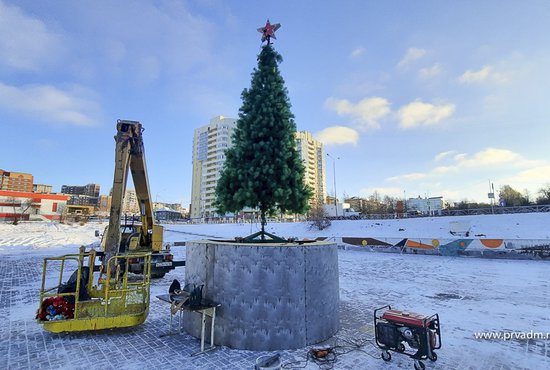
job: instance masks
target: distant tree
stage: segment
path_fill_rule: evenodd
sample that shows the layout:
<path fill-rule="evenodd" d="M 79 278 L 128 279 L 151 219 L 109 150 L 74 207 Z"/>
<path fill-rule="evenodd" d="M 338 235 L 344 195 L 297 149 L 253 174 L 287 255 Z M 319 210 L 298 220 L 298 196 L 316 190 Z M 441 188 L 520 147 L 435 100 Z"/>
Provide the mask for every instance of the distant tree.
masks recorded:
<path fill-rule="evenodd" d="M 543 205 L 545 205 L 550 204 L 550 184 L 546 184 L 543 188 L 539 189 L 538 193 L 539 195 L 536 200 L 536 204 Z"/>
<path fill-rule="evenodd" d="M 282 213 L 289 212 L 303 214 L 308 211 L 308 202 L 312 193 L 304 182 L 304 167 L 296 149 L 295 135 L 296 127 L 283 79 L 279 71 L 278 65 L 283 59 L 268 42 L 262 49 L 258 58 L 258 65 L 252 75 L 251 88 L 243 90 L 242 97 L 243 103 L 239 111 L 239 116 L 233 136 L 233 146 L 225 152 L 226 160 L 216 190 L 216 205 L 220 213 L 237 212 L 246 207 L 259 209 L 261 218 L 262 238 L 265 231 L 266 217 L 273 215 L 278 211 Z"/>
<path fill-rule="evenodd" d="M 369 200 L 379 203 L 381 198 L 381 197 L 378 191 L 375 190 L 371 196 L 370 195 Z"/>
<path fill-rule="evenodd" d="M 308 219 L 310 225 L 310 229 L 314 228 L 318 230 L 322 230 L 331 226 L 331 222 L 328 218 L 328 215 L 325 209 L 321 203 L 315 203 L 312 207 L 309 212 Z"/>
<path fill-rule="evenodd" d="M 393 197 L 385 195 L 383 198 L 383 203 L 385 207 L 384 213 L 394 213 L 394 206 L 396 203 L 396 199 Z"/>
<path fill-rule="evenodd" d="M 499 198 L 504 200 L 507 206 L 520 206 L 529 205 L 529 200 L 523 195 L 518 191 L 509 186 L 510 185 L 505 185 L 500 188 L 499 194 Z"/>
<path fill-rule="evenodd" d="M 528 205 L 532 204 L 532 198 L 531 194 L 528 189 L 524 189 L 524 190 L 522 194 L 523 199 L 526 204 L 524 205 Z"/>

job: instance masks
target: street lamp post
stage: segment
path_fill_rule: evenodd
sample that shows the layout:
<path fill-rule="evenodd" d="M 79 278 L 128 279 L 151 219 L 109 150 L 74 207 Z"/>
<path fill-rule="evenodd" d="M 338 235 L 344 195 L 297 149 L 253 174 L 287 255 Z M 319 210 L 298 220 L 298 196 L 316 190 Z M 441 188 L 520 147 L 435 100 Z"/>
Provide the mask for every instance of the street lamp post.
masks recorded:
<path fill-rule="evenodd" d="M 328 153 L 326 153 L 328 157 L 329 157 L 332 159 L 333 163 L 333 172 L 334 190 L 334 196 L 335 214 L 337 218 L 338 216 L 337 199 L 336 180 L 335 163 L 336 159 L 339 159 L 339 157 L 337 157 L 335 158 Z"/>
<path fill-rule="evenodd" d="M 490 179 L 489 180 L 489 191 L 488 195 L 490 202 L 492 214 L 494 214 L 494 205 L 495 201 L 494 186 Z"/>

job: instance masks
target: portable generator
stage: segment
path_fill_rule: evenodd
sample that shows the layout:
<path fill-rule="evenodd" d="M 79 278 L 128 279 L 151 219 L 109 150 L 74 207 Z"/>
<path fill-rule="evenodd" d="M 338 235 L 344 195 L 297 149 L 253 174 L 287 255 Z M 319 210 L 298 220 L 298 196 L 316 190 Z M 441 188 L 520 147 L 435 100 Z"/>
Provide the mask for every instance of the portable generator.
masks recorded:
<path fill-rule="evenodd" d="M 391 361 L 391 356 L 390 351 L 401 353 L 414 359 L 414 369 L 421 370 L 425 369 L 425 365 L 421 360 L 428 359 L 432 361 L 437 361 L 437 355 L 433 350 L 441 348 L 441 341 L 439 317 L 438 314 L 427 316 L 393 309 L 389 305 L 378 308 L 374 312 L 375 340 L 378 347 L 383 350 L 381 356 L 384 361 Z"/>

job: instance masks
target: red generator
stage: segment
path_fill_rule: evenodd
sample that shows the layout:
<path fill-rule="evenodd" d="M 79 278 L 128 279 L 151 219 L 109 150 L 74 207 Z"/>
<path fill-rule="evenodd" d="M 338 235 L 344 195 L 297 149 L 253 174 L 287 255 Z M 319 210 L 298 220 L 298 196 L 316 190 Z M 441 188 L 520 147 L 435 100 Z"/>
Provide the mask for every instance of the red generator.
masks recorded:
<path fill-rule="evenodd" d="M 437 355 L 433 350 L 441 348 L 441 341 L 439 317 L 438 314 L 427 316 L 393 309 L 388 305 L 374 310 L 375 341 L 378 347 L 383 350 L 381 356 L 384 361 L 391 361 L 391 356 L 390 351 L 393 351 L 404 354 L 414 359 L 414 368 L 417 370 L 425 370 L 425 364 L 421 361 L 427 359 L 433 361 L 437 361 Z"/>

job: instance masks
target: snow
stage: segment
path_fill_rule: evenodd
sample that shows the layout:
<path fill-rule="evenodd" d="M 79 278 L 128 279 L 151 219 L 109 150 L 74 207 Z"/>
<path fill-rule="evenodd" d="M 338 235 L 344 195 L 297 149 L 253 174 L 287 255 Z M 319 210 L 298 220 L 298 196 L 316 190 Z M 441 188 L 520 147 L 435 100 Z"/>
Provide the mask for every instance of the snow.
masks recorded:
<path fill-rule="evenodd" d="M 268 223 L 266 231 L 284 237 L 293 237 L 314 239 L 318 237 L 334 238 L 349 237 L 362 237 L 398 239 L 406 238 L 443 239 L 453 238 L 452 233 L 458 223 L 468 226 L 471 238 L 525 239 L 550 239 L 550 213 L 524 213 L 526 214 L 436 217 L 383 220 L 359 220 L 333 221 L 330 227 L 321 231 L 311 228 L 308 223 Z M 53 222 L 23 222 L 18 225 L 0 224 L 0 252 L 15 248 L 19 251 L 59 248 L 75 248 L 99 241 L 94 235 L 96 230 L 102 233 L 107 223 L 94 223 L 66 225 Z M 241 223 L 239 224 L 165 224 L 165 241 L 170 242 L 191 240 L 204 237 L 232 239 L 237 236 L 245 236 L 261 230 L 259 223 Z"/>
<path fill-rule="evenodd" d="M 319 237 L 357 237 L 390 238 L 449 238 L 454 236 L 450 233 L 458 222 L 469 225 L 471 236 L 480 235 L 486 238 L 511 239 L 550 239 L 550 213 L 525 213 L 526 214 L 434 217 L 382 220 L 357 220 L 333 221 L 330 227 L 322 231 L 311 229 L 309 223 L 268 223 L 266 231 L 284 237 L 314 238 Z M 260 229 L 259 223 L 245 223 L 243 224 L 224 224 L 218 225 L 208 224 L 186 225 L 166 225 L 166 228 L 181 231 L 219 237 L 230 238 L 252 234 Z"/>
<path fill-rule="evenodd" d="M 68 248 L 76 250 L 82 245 L 87 245 L 97 240 L 94 235 L 96 230 L 103 230 L 106 224 L 101 224 L 91 223 L 82 225 L 78 224 L 69 225 L 52 222 L 37 221 L 35 222 L 20 222 L 17 226 L 10 223 L 0 224 L 0 253 L 8 252 L 15 248 L 18 252 L 27 251 L 33 251 L 39 249 L 51 249 Z"/>
<path fill-rule="evenodd" d="M 372 313 L 375 308 L 390 304 L 395 308 L 426 314 L 439 313 L 442 327 L 442 347 L 438 352 L 439 360 L 434 364 L 427 362 L 427 367 L 442 369 L 462 367 L 467 369 L 510 368 L 541 369 L 550 367 L 549 340 L 483 340 L 474 338 L 475 332 L 537 332 L 550 333 L 550 287 L 547 261 L 519 260 L 493 260 L 489 259 L 422 255 L 374 253 L 369 251 L 339 250 L 341 304 L 348 315 L 341 318 L 344 327 L 351 322 L 358 332 L 373 335 L 364 328 L 372 324 Z M 269 223 L 266 231 L 285 237 L 309 238 L 324 237 L 337 239 L 346 236 L 382 238 L 449 238 L 457 228 L 468 228 L 471 234 L 504 239 L 542 239 L 550 243 L 550 213 L 533 213 L 528 214 L 443 217 L 385 220 L 334 221 L 329 228 L 321 231 L 312 229 L 305 223 Z M 95 231 L 103 232 L 106 223 L 94 223 L 69 225 L 41 222 L 24 222 L 18 225 L 0 224 L 0 254 L 5 258 L 16 259 L 25 254 L 50 255 L 77 251 L 80 246 L 98 242 Z M 259 230 L 259 224 L 165 224 L 165 241 L 170 243 L 211 237 L 228 239 L 251 234 Z M 356 354 L 348 354 L 353 361 L 367 361 L 360 368 L 412 368 L 409 358 L 395 354 L 388 365 L 381 361 Z M 162 280 L 181 279 L 184 270 L 175 270 Z M 33 308 L 22 307 L 16 315 L 22 317 L 32 315 Z M 165 284 L 152 286 L 152 296 L 164 292 Z M 177 259 L 184 256 L 185 247 L 172 247 Z"/>

